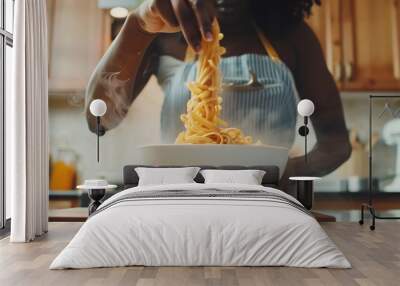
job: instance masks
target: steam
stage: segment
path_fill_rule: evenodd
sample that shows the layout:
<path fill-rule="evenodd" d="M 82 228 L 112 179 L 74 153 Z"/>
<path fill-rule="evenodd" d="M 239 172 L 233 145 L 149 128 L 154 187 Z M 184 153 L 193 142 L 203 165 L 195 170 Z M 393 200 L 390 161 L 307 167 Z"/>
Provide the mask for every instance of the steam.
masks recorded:
<path fill-rule="evenodd" d="M 126 115 L 129 109 L 130 104 L 131 100 L 130 99 L 131 95 L 129 94 L 130 90 L 129 85 L 129 79 L 123 80 L 119 78 L 121 72 L 104 72 L 100 74 L 98 82 L 102 87 L 104 92 L 103 96 L 107 99 L 106 101 L 111 115 L 107 119 L 107 125 L 114 126 L 118 124 Z"/>

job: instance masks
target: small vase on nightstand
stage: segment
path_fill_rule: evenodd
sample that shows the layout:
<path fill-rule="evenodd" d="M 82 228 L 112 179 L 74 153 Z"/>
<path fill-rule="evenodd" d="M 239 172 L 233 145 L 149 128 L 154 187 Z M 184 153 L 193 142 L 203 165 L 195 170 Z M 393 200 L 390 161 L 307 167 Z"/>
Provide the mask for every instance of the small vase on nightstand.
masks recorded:
<path fill-rule="evenodd" d="M 88 195 L 91 201 L 91 202 L 88 207 L 88 210 L 89 216 L 96 211 L 99 206 L 100 206 L 105 195 L 107 189 L 114 189 L 118 186 L 114 185 L 109 185 L 106 180 L 100 180 L 96 179 L 94 180 L 85 180 L 84 185 L 80 185 L 76 187 L 79 189 L 83 189 L 88 191 Z"/>

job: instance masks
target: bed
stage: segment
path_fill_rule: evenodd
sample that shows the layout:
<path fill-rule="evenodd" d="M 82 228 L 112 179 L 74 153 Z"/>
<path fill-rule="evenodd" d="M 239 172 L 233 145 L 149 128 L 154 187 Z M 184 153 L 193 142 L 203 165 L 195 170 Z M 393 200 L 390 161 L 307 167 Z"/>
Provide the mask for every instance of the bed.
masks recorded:
<path fill-rule="evenodd" d="M 223 166 L 219 169 L 256 169 L 265 171 L 261 185 L 227 184 L 205 184 L 202 176 L 198 174 L 195 179 L 196 183 L 143 186 L 138 186 L 139 178 L 135 170 L 135 165 L 124 167 L 124 190 L 105 201 L 85 223 L 72 240 L 50 265 L 50 269 L 113 267 L 138 265 L 151 266 L 272 266 L 350 268 L 350 263 L 309 212 L 295 199 L 277 188 L 279 177 L 279 168 L 275 166 Z M 215 169 L 215 166 L 201 166 L 202 169 Z"/>

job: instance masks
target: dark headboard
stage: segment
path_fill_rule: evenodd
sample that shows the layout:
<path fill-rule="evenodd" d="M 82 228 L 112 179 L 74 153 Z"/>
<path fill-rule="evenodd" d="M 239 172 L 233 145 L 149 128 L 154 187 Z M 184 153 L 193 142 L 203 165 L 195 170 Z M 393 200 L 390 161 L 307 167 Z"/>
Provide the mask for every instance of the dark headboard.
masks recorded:
<path fill-rule="evenodd" d="M 245 166 L 247 167 L 241 166 L 217 166 L 219 167 L 211 166 L 197 166 L 203 169 L 216 169 L 235 170 L 254 169 L 267 171 L 263 178 L 262 185 L 270 187 L 277 187 L 279 180 L 279 168 L 276 166 Z M 134 165 L 126 165 L 123 170 L 123 176 L 124 188 L 128 188 L 133 187 L 138 185 L 139 178 L 135 170 L 136 167 L 143 167 L 154 168 L 159 166 Z M 195 181 L 198 183 L 204 183 L 204 179 L 200 173 L 196 176 Z M 181 167 L 183 166 L 161 166 L 159 167 L 168 168 Z"/>

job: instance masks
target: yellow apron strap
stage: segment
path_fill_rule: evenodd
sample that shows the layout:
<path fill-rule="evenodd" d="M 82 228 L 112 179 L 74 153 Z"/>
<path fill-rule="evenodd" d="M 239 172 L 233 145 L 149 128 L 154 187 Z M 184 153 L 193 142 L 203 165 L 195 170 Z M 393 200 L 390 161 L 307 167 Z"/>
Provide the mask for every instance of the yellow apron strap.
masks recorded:
<path fill-rule="evenodd" d="M 274 61 L 280 61 L 280 58 L 278 53 L 271 43 L 267 38 L 263 32 L 264 31 L 261 31 L 257 25 L 254 25 L 258 36 L 262 43 L 266 51 L 270 58 Z"/>
<path fill-rule="evenodd" d="M 186 62 L 191 62 L 195 61 L 196 57 L 196 54 L 192 48 L 188 46 L 186 50 L 186 52 L 184 60 Z"/>
<path fill-rule="evenodd" d="M 260 40 L 263 45 L 265 50 L 269 56 L 272 60 L 277 62 L 281 60 L 280 59 L 279 55 L 276 50 L 273 46 L 272 44 L 267 38 L 263 32 L 259 29 L 257 25 L 254 25 L 255 28 L 258 36 Z M 195 60 L 196 58 L 196 54 L 193 49 L 188 46 L 186 50 L 186 52 L 184 60 L 186 62 L 190 62 Z"/>

